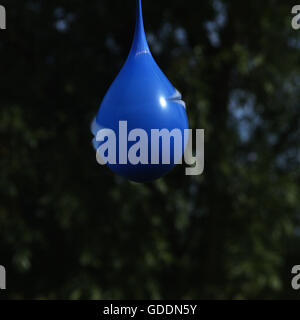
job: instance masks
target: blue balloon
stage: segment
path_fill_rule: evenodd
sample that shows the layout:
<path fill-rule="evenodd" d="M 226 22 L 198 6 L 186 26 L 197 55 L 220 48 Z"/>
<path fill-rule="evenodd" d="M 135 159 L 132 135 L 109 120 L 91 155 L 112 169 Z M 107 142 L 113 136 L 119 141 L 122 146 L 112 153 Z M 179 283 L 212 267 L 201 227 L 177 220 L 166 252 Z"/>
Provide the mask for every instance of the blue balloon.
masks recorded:
<path fill-rule="evenodd" d="M 157 65 L 151 54 L 146 38 L 144 29 L 142 13 L 141 0 L 137 0 L 137 17 L 134 38 L 129 55 L 119 74 L 110 87 L 103 100 L 97 115 L 92 124 L 92 131 L 95 137 L 100 129 L 111 129 L 116 133 L 117 141 L 117 161 L 119 154 L 119 121 L 127 121 L 128 132 L 134 129 L 143 129 L 148 135 L 149 139 L 148 150 L 149 164 L 140 164 L 134 165 L 130 163 L 124 164 L 107 164 L 112 171 L 130 180 L 137 182 L 148 182 L 159 178 L 166 174 L 175 166 L 178 161 L 174 155 L 174 147 L 175 139 L 171 140 L 170 148 L 171 160 L 169 164 L 162 164 L 162 156 L 165 151 L 160 145 L 160 157 L 159 164 L 150 164 L 151 160 L 151 142 L 150 138 L 152 129 L 166 129 L 170 131 L 174 129 L 179 129 L 184 138 L 184 130 L 188 128 L 188 122 L 185 108 L 185 104 L 181 99 L 181 95 L 172 85 Z M 95 138 L 93 143 L 96 150 L 103 142 L 97 142 Z M 135 142 L 128 142 L 128 151 Z M 182 139 L 182 154 L 186 146 Z"/>

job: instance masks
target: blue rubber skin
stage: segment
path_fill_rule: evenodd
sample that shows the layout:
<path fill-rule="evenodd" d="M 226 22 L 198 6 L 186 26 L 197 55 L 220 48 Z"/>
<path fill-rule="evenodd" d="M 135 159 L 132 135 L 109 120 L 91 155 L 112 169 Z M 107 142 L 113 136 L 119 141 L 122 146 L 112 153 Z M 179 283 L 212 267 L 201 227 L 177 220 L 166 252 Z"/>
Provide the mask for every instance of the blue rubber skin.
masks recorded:
<path fill-rule="evenodd" d="M 127 121 L 128 131 L 135 129 L 144 129 L 148 135 L 149 163 L 151 160 L 151 129 L 167 129 L 171 131 L 174 129 L 179 129 L 184 137 L 184 130 L 188 128 L 188 121 L 185 108 L 185 104 L 181 99 L 181 95 L 172 85 L 160 69 L 153 58 L 146 39 L 143 22 L 141 0 L 137 0 L 137 16 L 135 32 L 131 50 L 127 59 L 119 74 L 114 81 L 105 96 L 102 102 L 97 115 L 92 125 L 92 131 L 95 137 L 99 129 L 112 129 L 116 133 L 117 141 L 117 163 L 118 163 L 118 149 L 119 121 Z M 179 159 L 174 159 L 174 140 L 171 138 L 170 152 L 171 156 L 171 164 L 162 164 L 162 155 L 163 151 L 160 145 L 160 164 L 141 164 L 135 165 L 129 164 L 107 164 L 110 169 L 119 175 L 136 182 L 148 182 L 159 178 L 166 174 L 175 166 Z M 94 137 L 93 144 L 96 150 L 101 145 Z M 128 151 L 132 145 L 137 142 L 128 142 Z M 182 140 L 182 151 L 186 146 Z"/>

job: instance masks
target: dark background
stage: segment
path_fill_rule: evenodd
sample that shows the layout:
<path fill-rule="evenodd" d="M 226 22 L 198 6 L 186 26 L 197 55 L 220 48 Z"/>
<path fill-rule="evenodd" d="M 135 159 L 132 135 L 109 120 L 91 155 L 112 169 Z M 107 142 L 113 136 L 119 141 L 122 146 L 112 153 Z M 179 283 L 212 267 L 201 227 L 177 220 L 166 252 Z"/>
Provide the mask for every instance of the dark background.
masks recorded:
<path fill-rule="evenodd" d="M 96 163 L 89 127 L 103 97 L 125 60 L 130 48 L 135 22 L 135 1 L 114 0 L 66 1 L 1 0 L 7 11 L 7 30 L 0 31 L 0 262 L 7 270 L 7 292 L 0 295 L 13 299 L 117 299 L 179 298 L 200 299 L 256 299 L 299 298 L 300 293 L 291 289 L 291 267 L 300 263 L 299 195 L 300 99 L 300 31 L 294 31 L 291 26 L 293 1 L 280 0 L 217 0 L 213 1 L 143 0 L 144 20 L 150 47 L 156 60 L 169 79 L 184 94 L 191 128 L 205 128 L 205 171 L 202 176 L 188 177 L 184 175 L 184 167 L 178 167 L 165 178 L 150 184 L 134 184 L 116 176 Z"/>

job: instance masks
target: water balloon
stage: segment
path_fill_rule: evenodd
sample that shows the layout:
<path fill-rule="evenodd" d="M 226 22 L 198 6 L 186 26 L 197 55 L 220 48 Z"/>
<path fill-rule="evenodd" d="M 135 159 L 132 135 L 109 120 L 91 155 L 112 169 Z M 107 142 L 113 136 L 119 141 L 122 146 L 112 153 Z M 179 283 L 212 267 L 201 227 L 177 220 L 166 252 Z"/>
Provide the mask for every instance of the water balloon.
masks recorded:
<path fill-rule="evenodd" d="M 184 137 L 184 130 L 188 128 L 188 122 L 185 108 L 185 104 L 181 99 L 181 94 L 173 86 L 157 65 L 150 51 L 146 38 L 143 21 L 141 0 L 137 0 L 136 26 L 132 46 L 128 57 L 120 72 L 110 87 L 101 104 L 97 115 L 92 124 L 92 131 L 95 137 L 93 141 L 95 149 L 98 149 L 101 143 L 96 141 L 97 132 L 102 129 L 111 129 L 116 133 L 117 139 L 116 145 L 117 155 L 117 160 L 120 145 L 119 130 L 119 121 L 127 121 L 127 128 L 128 132 L 134 129 L 140 128 L 146 131 L 150 138 L 152 129 L 166 129 L 170 131 L 177 129 L 182 132 L 182 137 Z M 148 182 L 159 178 L 166 174 L 175 166 L 178 161 L 174 155 L 174 145 L 176 142 L 171 139 L 170 150 L 166 150 L 160 147 L 160 160 L 158 164 L 151 164 L 151 141 L 149 141 L 148 148 L 149 163 L 145 164 L 139 163 L 134 165 L 130 163 L 124 164 L 119 163 L 113 164 L 107 163 L 108 167 L 114 172 L 130 180 L 137 182 Z M 171 153 L 171 160 L 169 164 L 163 164 L 162 160 L 163 154 L 167 151 Z M 127 146 L 128 150 L 135 142 L 127 142 Z M 185 146 L 183 141 L 180 141 L 182 147 L 183 153 Z"/>

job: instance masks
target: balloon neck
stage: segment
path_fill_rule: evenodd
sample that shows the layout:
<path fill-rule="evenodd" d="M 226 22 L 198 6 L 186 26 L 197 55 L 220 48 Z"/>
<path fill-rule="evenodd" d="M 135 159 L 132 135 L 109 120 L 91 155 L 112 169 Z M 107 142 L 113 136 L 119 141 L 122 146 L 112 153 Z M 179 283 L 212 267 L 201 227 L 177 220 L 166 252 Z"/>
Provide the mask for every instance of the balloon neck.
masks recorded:
<path fill-rule="evenodd" d="M 134 38 L 132 45 L 131 51 L 130 53 L 135 55 L 136 56 L 142 54 L 150 54 L 150 50 L 147 42 L 145 33 L 143 20 L 142 7 L 141 0 L 137 0 L 136 19 L 136 24 Z"/>

